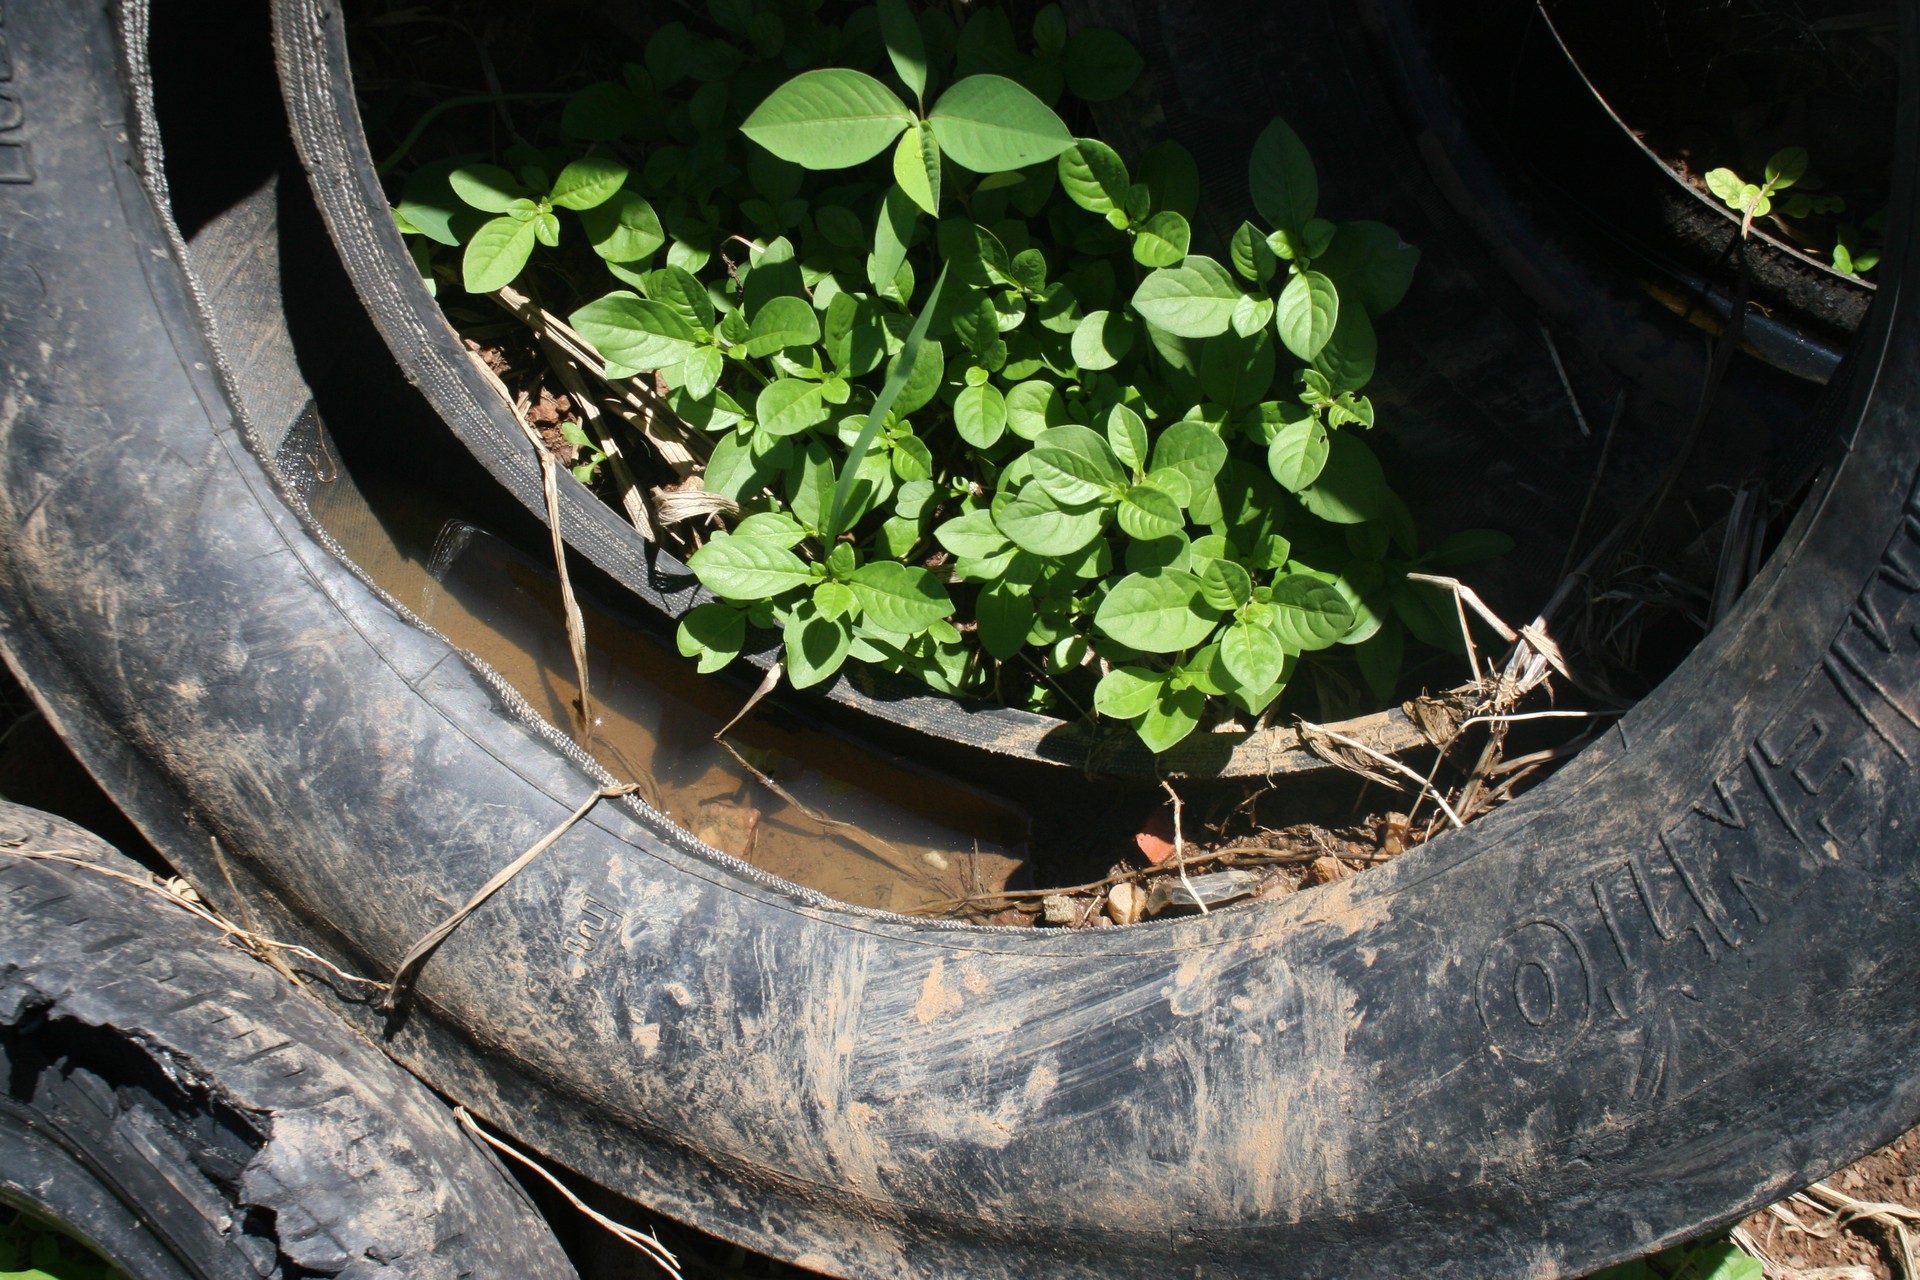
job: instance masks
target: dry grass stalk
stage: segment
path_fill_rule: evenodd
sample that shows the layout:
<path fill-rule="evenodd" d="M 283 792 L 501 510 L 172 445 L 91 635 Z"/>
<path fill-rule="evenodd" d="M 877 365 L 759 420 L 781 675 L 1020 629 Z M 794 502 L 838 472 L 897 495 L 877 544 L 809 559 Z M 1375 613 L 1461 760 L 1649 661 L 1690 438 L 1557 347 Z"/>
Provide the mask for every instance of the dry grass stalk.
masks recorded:
<path fill-rule="evenodd" d="M 558 495 L 557 463 L 538 432 L 529 422 L 525 409 L 526 397 L 514 398 L 501 380 L 476 353 L 470 353 L 473 363 L 499 392 L 535 451 L 541 467 L 544 501 L 561 593 L 570 650 L 575 665 L 579 695 L 577 709 L 581 720 L 575 736 L 583 741 L 590 736 L 593 722 L 584 621 L 573 591 L 567 566 Z"/>
<path fill-rule="evenodd" d="M 394 1013 L 404 1005 L 420 969 L 435 949 L 463 922 L 495 893 L 565 835 L 602 800 L 632 794 L 640 789 L 638 784 L 614 784 L 597 790 L 564 820 L 489 880 L 462 906 L 417 942 L 397 966 L 381 1006 L 383 1012 Z"/>
<path fill-rule="evenodd" d="M 651 388 L 633 379 L 609 378 L 604 360 L 594 347 L 563 321 L 538 306 L 530 298 L 508 287 L 495 293 L 496 301 L 538 334 L 553 340 L 573 361 L 606 384 L 618 397 L 612 409 L 645 437 L 664 463 L 683 478 L 697 470 L 703 462 L 699 438 L 686 429 Z"/>
<path fill-rule="evenodd" d="M 1210 914 L 1210 908 L 1194 887 L 1188 874 L 1182 823 L 1184 803 L 1171 784 L 1163 780 L 1161 784 L 1171 799 L 1173 807 L 1174 843 L 1174 858 L 1180 880 L 1202 915 Z"/>
<path fill-rule="evenodd" d="M 624 1242 L 646 1254 L 651 1261 L 676 1280 L 680 1280 L 681 1274 L 676 1257 L 654 1234 L 629 1227 L 591 1208 L 541 1164 L 511 1145 L 483 1130 L 464 1107 L 455 1105 L 454 1116 L 472 1136 L 535 1173 L 567 1200 L 575 1209 Z"/>
<path fill-rule="evenodd" d="M 1349 736 L 1302 719 L 1298 723 L 1303 738 L 1312 747 L 1316 738 L 1328 740 L 1358 753 L 1410 780 L 1418 787 L 1420 796 L 1430 795 L 1456 829 L 1462 829 L 1465 825 L 1456 811 L 1430 781 L 1402 763 Z M 1316 753 L 1334 763 L 1399 789 L 1399 784 L 1370 770 L 1356 767 L 1344 761 L 1343 757 L 1322 752 L 1317 746 Z"/>
<path fill-rule="evenodd" d="M 72 849 L 36 850 L 0 847 L 0 853 L 24 859 L 53 862 L 74 866 L 158 896 L 218 929 L 229 942 L 298 981 L 276 957 L 286 955 L 317 965 L 344 981 L 379 989 L 385 984 L 347 972 L 304 946 L 277 941 L 231 923 L 178 887 L 140 878 L 90 860 Z"/>
<path fill-rule="evenodd" d="M 587 432 L 605 457 L 619 491 L 622 507 L 637 532 L 649 542 L 658 543 L 659 538 L 640 486 L 594 397 L 589 393 L 576 365 L 570 361 L 548 332 L 543 329 L 539 335 L 550 361 L 583 418 Z"/>

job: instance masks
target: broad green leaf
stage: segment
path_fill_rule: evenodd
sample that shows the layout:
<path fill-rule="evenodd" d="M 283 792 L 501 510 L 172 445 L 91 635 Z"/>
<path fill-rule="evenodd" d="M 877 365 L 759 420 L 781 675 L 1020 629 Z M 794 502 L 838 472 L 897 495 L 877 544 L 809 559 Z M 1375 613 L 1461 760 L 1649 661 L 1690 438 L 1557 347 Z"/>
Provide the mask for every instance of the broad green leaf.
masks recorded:
<path fill-rule="evenodd" d="M 737 657 L 744 645 L 747 617 L 742 610 L 723 603 L 710 601 L 694 608 L 683 617 L 676 631 L 676 644 L 681 656 L 698 658 L 697 670 L 703 674 L 719 670 Z"/>
<path fill-rule="evenodd" d="M 1073 203 L 1092 213 L 1103 216 L 1122 206 L 1131 183 L 1125 164 L 1113 149 L 1097 139 L 1082 138 L 1061 153 L 1056 164 L 1061 188 Z"/>
<path fill-rule="evenodd" d="M 1332 584 L 1349 606 L 1354 619 L 1340 637 L 1339 643 L 1350 646 L 1362 644 L 1376 635 L 1384 625 L 1385 593 L 1381 591 L 1381 573 L 1378 561 L 1361 561 L 1352 566 Z M 1380 604 L 1380 610 L 1373 606 L 1376 599 Z"/>
<path fill-rule="evenodd" d="M 1129 574 L 1114 585 L 1096 612 L 1095 627 L 1117 642 L 1142 653 L 1173 653 L 1196 646 L 1210 634 L 1222 613 L 1203 599 L 1196 576 L 1181 570 L 1156 569 L 1148 572 Z"/>
<path fill-rule="evenodd" d="M 740 520 L 733 530 L 735 534 L 790 548 L 805 539 L 805 528 L 788 513 L 777 511 L 752 513 Z"/>
<path fill-rule="evenodd" d="M 851 588 L 841 582 L 829 580 L 818 584 L 813 589 L 812 600 L 815 608 L 823 618 L 834 619 L 850 616 L 857 607 L 857 599 Z"/>
<path fill-rule="evenodd" d="M 809 569 L 793 552 L 775 544 L 724 533 L 715 535 L 688 558 L 688 565 L 702 584 L 717 595 L 730 599 L 752 601 L 770 598 L 811 581 Z"/>
<path fill-rule="evenodd" d="M 1354 615 L 1347 601 L 1334 586 L 1310 574 L 1294 573 L 1278 579 L 1271 589 L 1271 628 L 1289 650 L 1304 652 L 1326 648 L 1338 642 L 1353 624 Z"/>
<path fill-rule="evenodd" d="M 954 423 L 956 431 L 966 443 L 982 449 L 990 448 L 1001 438 L 1007 427 L 1007 404 L 1000 391 L 990 384 L 965 387 L 956 398 L 954 408 Z"/>
<path fill-rule="evenodd" d="M 1317 172 L 1302 141 L 1283 120 L 1275 118 L 1255 141 L 1248 173 L 1254 206 L 1273 227 L 1293 232 L 1302 230 L 1314 215 L 1318 199 Z"/>
<path fill-rule="evenodd" d="M 775 436 L 793 436 L 827 421 L 831 413 L 825 401 L 821 383 L 799 378 L 784 378 L 773 382 L 761 389 L 756 402 L 755 415 L 761 429 Z"/>
<path fill-rule="evenodd" d="M 877 304 L 870 299 L 859 299 L 845 292 L 833 298 L 827 309 L 823 324 L 823 343 L 825 351 L 837 370 L 846 377 L 860 377 L 880 367 L 888 353 L 888 335 L 884 327 Z"/>
<path fill-rule="evenodd" d="M 1193 498 L 1194 486 L 1185 473 L 1176 468 L 1169 467 L 1148 472 L 1143 483 L 1161 491 L 1171 499 L 1177 508 L 1184 508 Z"/>
<path fill-rule="evenodd" d="M 1150 480 L 1129 487 L 1122 496 L 1117 508 L 1117 521 L 1121 529 L 1132 538 L 1149 540 L 1171 537 L 1180 533 L 1186 526 L 1179 499 L 1159 483 Z"/>
<path fill-rule="evenodd" d="M 1270 334 L 1261 329 L 1249 337 L 1231 331 L 1205 340 L 1201 348 L 1200 381 L 1207 398 L 1232 412 L 1248 408 L 1264 399 L 1272 385 L 1277 366 L 1273 340 Z"/>
<path fill-rule="evenodd" d="M 738 502 L 748 495 L 766 487 L 772 480 L 772 464 L 767 460 L 755 456 L 745 438 L 737 434 L 729 434 L 716 444 L 703 474 L 704 487 L 709 491 Z"/>
<path fill-rule="evenodd" d="M 1739 209 L 1742 190 L 1745 185 L 1737 173 L 1727 168 L 1716 168 L 1707 173 L 1704 180 L 1709 190 L 1732 208 Z"/>
<path fill-rule="evenodd" d="M 1377 356 L 1377 338 L 1371 321 L 1363 307 L 1349 307 L 1344 309 L 1330 339 L 1314 359 L 1314 368 L 1326 377 L 1334 393 L 1361 390 L 1374 374 Z"/>
<path fill-rule="evenodd" d="M 643 126 L 647 117 L 647 108 L 640 96 L 626 86 L 607 81 L 599 81 L 585 87 L 570 98 L 563 109 L 561 128 L 569 137 L 595 142 L 610 141 L 633 133 Z"/>
<path fill-rule="evenodd" d="M 1035 616 L 1033 599 L 1029 593 L 1012 589 L 1006 582 L 998 582 L 981 592 L 976 603 L 977 633 L 981 646 L 993 657 L 1004 661 L 1013 658 L 1024 646 Z"/>
<path fill-rule="evenodd" d="M 622 186 L 602 203 L 581 211 L 579 216 L 594 252 L 606 261 L 624 264 L 642 263 L 651 259 L 668 238 L 652 205 L 636 192 Z"/>
<path fill-rule="evenodd" d="M 1197 214 L 1200 192 L 1200 177 L 1197 165 L 1191 153 L 1179 143 L 1169 139 L 1161 142 L 1149 149 L 1141 160 L 1141 181 L 1153 194 L 1153 204 L 1156 209 L 1176 212 L 1190 220 Z"/>
<path fill-rule="evenodd" d="M 818 534 L 823 529 L 831 504 L 835 481 L 834 460 L 825 443 L 816 439 L 804 442 L 796 463 L 785 468 L 784 489 L 791 512 L 809 531 Z M 852 558 L 852 549 L 841 543 L 833 543 L 833 554 L 829 558 L 830 565 L 839 557 Z M 842 564 L 841 574 L 851 573 L 851 564 Z"/>
<path fill-rule="evenodd" d="M 811 169 L 840 169 L 859 164 L 880 153 L 915 117 L 883 83 L 861 72 L 844 68 L 825 68 L 805 72 L 781 85 L 748 116 L 740 131 L 778 157 Z"/>
<path fill-rule="evenodd" d="M 1008 426 L 1016 435 L 1028 440 L 1036 440 L 1046 429 L 1065 423 L 1066 407 L 1052 383 L 1035 379 L 1023 382 L 1013 387 L 1006 396 Z"/>
<path fill-rule="evenodd" d="M 741 313 L 749 322 L 767 302 L 779 297 L 806 297 L 803 271 L 790 241 L 785 236 L 776 238 L 754 255 L 741 290 Z"/>
<path fill-rule="evenodd" d="M 916 122 L 902 134 L 893 156 L 893 173 L 899 189 L 905 192 L 918 207 L 937 217 L 941 194 L 941 152 L 933 131 L 926 122 Z"/>
<path fill-rule="evenodd" d="M 1042 7 L 1035 15 L 1032 32 L 1035 45 L 1044 52 L 1055 54 L 1061 53 L 1065 48 L 1069 37 L 1068 26 L 1064 11 L 1059 3 L 1051 3 Z"/>
<path fill-rule="evenodd" d="M 1340 312 L 1340 297 L 1334 284 L 1320 272 L 1309 270 L 1292 276 L 1276 303 L 1275 326 L 1281 340 L 1294 355 L 1303 360 L 1312 361 L 1332 337 Z"/>
<path fill-rule="evenodd" d="M 677 367 L 679 384 L 689 395 L 702 400 L 714 391 L 724 370 L 724 359 L 718 349 L 708 344 L 695 348 Z"/>
<path fill-rule="evenodd" d="M 1166 673 L 1135 666 L 1113 667 L 1100 681 L 1094 692 L 1094 705 L 1097 712 L 1113 719 L 1130 720 L 1145 714 L 1158 698 L 1168 678 Z"/>
<path fill-rule="evenodd" d="M 893 283 L 905 262 L 918 214 L 918 207 L 912 197 L 895 184 L 886 194 L 875 229 L 874 251 L 869 261 L 869 279 L 876 291 L 883 290 Z"/>
<path fill-rule="evenodd" d="M 926 45 L 916 17 L 906 0 L 877 0 L 879 26 L 891 63 L 905 86 L 918 99 L 925 94 L 928 81 L 928 63 Z"/>
<path fill-rule="evenodd" d="M 1032 93 L 1014 81 L 998 75 L 974 75 L 954 85 L 941 96 L 927 116 L 943 151 L 961 166 L 982 174 L 1022 168 L 1055 157 L 1073 143 L 1073 137 L 1059 117 Z"/>
<path fill-rule="evenodd" d="M 806 300 L 795 297 L 781 297 L 768 300 L 753 318 L 744 347 L 747 356 L 765 357 L 790 347 L 809 347 L 820 340 L 821 332 L 818 314 Z"/>
<path fill-rule="evenodd" d="M 931 453 L 926 444 L 910 433 L 895 439 L 892 446 L 891 465 L 896 476 L 908 483 L 930 481 L 934 470 L 934 464 Z"/>
<path fill-rule="evenodd" d="M 524 222 L 508 217 L 498 217 L 488 221 L 477 230 L 469 241 L 462 258 L 463 284 L 470 293 L 491 293 L 511 283 L 524 267 L 535 244 L 537 226 L 531 221 Z"/>
<path fill-rule="evenodd" d="M 1178 212 L 1165 211 L 1151 215 L 1138 229 L 1132 247 L 1135 261 L 1147 267 L 1168 267 L 1178 264 L 1186 257 L 1190 246 L 1190 230 L 1187 220 Z"/>
<path fill-rule="evenodd" d="M 991 512 L 984 507 L 945 522 L 936 529 L 934 536 L 941 546 L 961 559 L 986 559 L 1001 554 L 1013 545 L 994 522 Z"/>
<path fill-rule="evenodd" d="M 494 164 L 475 164 L 453 169 L 446 178 L 454 193 L 466 204 L 481 211 L 498 214 L 505 214 L 516 200 L 526 199 L 528 192 L 506 169 Z"/>
<path fill-rule="evenodd" d="M 1248 337 L 1261 332 L 1272 319 L 1275 308 L 1271 298 L 1248 295 L 1242 297 L 1236 305 L 1231 321 L 1232 331 L 1242 337 Z"/>
<path fill-rule="evenodd" d="M 1186 738 L 1198 726 L 1205 709 L 1205 695 L 1199 688 L 1173 689 L 1170 685 L 1135 724 L 1135 729 L 1142 742 L 1155 753 L 1164 752 Z"/>
<path fill-rule="evenodd" d="M 1230 559 L 1215 558 L 1207 561 L 1205 568 L 1199 574 L 1203 598 L 1210 604 L 1224 612 L 1237 609 L 1251 598 L 1253 587 L 1251 577 L 1245 568 Z"/>
<path fill-rule="evenodd" d="M 1766 162 L 1763 178 L 1775 190 L 1782 190 L 1792 186 L 1804 176 L 1809 164 L 1809 153 L 1805 147 L 1791 146 L 1778 151 Z"/>
<path fill-rule="evenodd" d="M 557 217 L 550 212 L 538 212 L 533 220 L 536 238 L 539 243 L 548 247 L 556 247 L 559 241 L 559 225 Z"/>
<path fill-rule="evenodd" d="M 552 204 L 577 211 L 595 207 L 605 202 L 620 190 L 628 175 L 628 166 L 614 160 L 597 157 L 586 157 L 568 164 L 555 179 L 550 198 Z"/>
<path fill-rule="evenodd" d="M 1384 514 L 1387 506 L 1388 492 L 1379 462 L 1367 446 L 1347 431 L 1331 433 L 1327 460 L 1315 483 L 1300 493 L 1301 502 L 1315 515 L 1334 524 L 1355 524 L 1379 518 Z"/>
<path fill-rule="evenodd" d="M 1127 479 L 1106 440 L 1089 428 L 1075 424 L 1066 424 L 1048 429 L 1037 437 L 1029 458 L 1034 481 L 1062 504 L 1075 505 L 1092 502 L 1108 497 L 1125 485 Z"/>
<path fill-rule="evenodd" d="M 396 213 L 421 234 L 442 245 L 457 246 L 461 237 L 452 230 L 451 222 L 456 217 L 469 214 L 469 206 L 452 192 L 448 176 L 456 166 L 447 161 L 420 167 L 407 178 Z"/>
<path fill-rule="evenodd" d="M 1076 32 L 1069 39 L 1065 53 L 1065 71 L 1067 86 L 1074 95 L 1089 103 L 1104 102 L 1120 96 L 1133 87 L 1144 67 L 1144 61 L 1132 43 L 1118 32 L 1099 28 L 1087 28 Z"/>
<path fill-rule="evenodd" d="M 1174 470 L 1183 474 L 1194 492 L 1211 487 L 1226 464 L 1229 450 L 1219 433 L 1205 423 L 1189 420 L 1176 423 L 1164 429 L 1152 452 L 1151 471 Z"/>
<path fill-rule="evenodd" d="M 1383 224 L 1366 220 L 1341 224 L 1324 254 L 1314 262 L 1315 267 L 1335 283 L 1343 299 L 1360 302 L 1375 319 L 1393 308 L 1404 298 L 1421 256 L 1417 249 L 1401 242 L 1398 232 Z"/>
<path fill-rule="evenodd" d="M 616 291 L 572 313 L 568 323 L 608 359 L 626 368 L 650 371 L 678 363 L 691 355 L 698 336 L 690 324 L 670 306 L 625 291 Z"/>
<path fill-rule="evenodd" d="M 1151 539 L 1133 539 L 1127 545 L 1124 562 L 1127 570 L 1134 572 L 1144 572 L 1157 568 L 1194 569 L 1191 544 L 1183 533 Z"/>
<path fill-rule="evenodd" d="M 992 511 L 993 522 L 1018 547 L 1035 555 L 1049 557 L 1064 557 L 1084 549 L 1100 536 L 1108 508 L 1098 504 L 1075 507 L 1059 504 L 1038 483 L 1028 483 L 1013 494 L 996 497 Z"/>
<path fill-rule="evenodd" d="M 856 213 L 842 205 L 824 205 L 813 210 L 814 226 L 828 242 L 839 248 L 865 248 L 867 240 L 866 225 Z"/>
<path fill-rule="evenodd" d="M 896 634 L 918 636 L 953 612 L 953 606 L 938 578 L 929 570 L 889 561 L 877 561 L 861 567 L 852 576 L 850 584 L 862 608 L 863 616 L 882 629 Z"/>
<path fill-rule="evenodd" d="M 823 682 L 835 675 L 848 657 L 852 642 L 852 630 L 845 618 L 828 618 L 822 615 L 813 602 L 807 600 L 794 608 L 784 628 L 785 665 L 790 684 L 796 689 L 806 688 Z"/>
<path fill-rule="evenodd" d="M 1180 338 L 1207 338 L 1227 331 L 1241 293 L 1223 266 L 1209 257 L 1190 256 L 1177 266 L 1159 268 L 1148 275 L 1132 298 L 1133 307 L 1148 323 Z"/>
<path fill-rule="evenodd" d="M 904 416 L 914 412 L 932 401 L 937 394 L 944 376 L 944 353 L 940 342 L 924 339 L 914 353 L 913 363 L 906 371 L 892 406 L 893 413 Z M 904 347 L 889 364 L 889 383 L 895 371 L 901 369 L 908 354 Z"/>
<path fill-rule="evenodd" d="M 1265 238 L 1251 222 L 1243 222 L 1233 234 L 1230 243 L 1230 257 L 1236 271 L 1247 280 L 1263 284 L 1271 280 L 1278 270 L 1279 259 Z"/>
<path fill-rule="evenodd" d="M 1110 409 L 1106 425 L 1106 433 L 1108 442 L 1123 465 L 1137 471 L 1143 468 L 1148 455 L 1148 438 L 1144 423 L 1137 412 L 1125 404 L 1116 404 Z"/>
<path fill-rule="evenodd" d="M 1093 372 L 1111 369 L 1127 356 L 1135 344 L 1134 326 L 1124 313 L 1101 310 L 1087 314 L 1074 329 L 1070 348 L 1074 362 L 1083 370 Z"/>
<path fill-rule="evenodd" d="M 644 273 L 641 279 L 641 287 L 646 298 L 669 307 L 693 328 L 697 337 L 711 333 L 715 319 L 714 305 L 704 286 L 692 275 L 683 269 L 670 266 Z"/>
<path fill-rule="evenodd" d="M 1233 679 L 1243 687 L 1256 690 L 1264 689 L 1280 678 L 1288 651 L 1273 628 L 1239 619 L 1223 629 L 1220 641 L 1220 659 Z"/>
<path fill-rule="evenodd" d="M 1268 447 L 1268 467 L 1275 480 L 1290 492 L 1298 494 L 1314 484 L 1328 460 L 1330 443 L 1328 430 L 1315 418 L 1308 417 L 1279 427 Z"/>

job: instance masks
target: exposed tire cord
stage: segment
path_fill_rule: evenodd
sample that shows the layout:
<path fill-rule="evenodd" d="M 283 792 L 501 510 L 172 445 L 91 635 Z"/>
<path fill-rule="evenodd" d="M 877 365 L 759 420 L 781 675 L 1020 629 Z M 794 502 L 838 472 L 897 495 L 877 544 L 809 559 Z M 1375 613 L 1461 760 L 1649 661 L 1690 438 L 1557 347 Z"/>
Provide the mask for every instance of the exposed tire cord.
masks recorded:
<path fill-rule="evenodd" d="M 225 944 L 221 932 L 163 899 L 87 868 L 20 855 L 54 852 L 144 879 L 143 870 L 77 826 L 0 801 L 0 1156 L 0 1191 L 24 1199 L 97 1240 L 138 1276 L 408 1278 L 572 1275 L 564 1254 L 518 1185 L 461 1130 L 447 1107 L 327 1009 L 264 964 Z"/>
<path fill-rule="evenodd" d="M 1909 1128 L 1920 1115 L 1920 785 L 1920 432 L 1920 293 L 1909 286 L 1917 120 L 1908 101 L 1890 259 L 1833 462 L 1776 554 L 1725 622 L 1659 691 L 1523 800 L 1380 869 L 1288 899 L 1139 927 L 1069 932 L 977 930 L 841 908 L 712 853 L 637 804 L 603 804 L 461 925 L 436 952 L 388 1049 L 492 1126 L 597 1181 L 703 1229 L 837 1276 L 1436 1276 L 1571 1275 L 1730 1220 Z M 101 12 L 8 5 L 6 32 L 34 175 L 0 194 L 0 647 L 74 749 L 202 892 L 276 937 L 310 943 L 359 973 L 378 973 L 607 778 L 483 673 L 371 592 L 289 508 L 245 443 L 187 274 L 137 168 L 139 138 Z M 325 14 L 302 8 L 280 38 L 319 51 Z"/>

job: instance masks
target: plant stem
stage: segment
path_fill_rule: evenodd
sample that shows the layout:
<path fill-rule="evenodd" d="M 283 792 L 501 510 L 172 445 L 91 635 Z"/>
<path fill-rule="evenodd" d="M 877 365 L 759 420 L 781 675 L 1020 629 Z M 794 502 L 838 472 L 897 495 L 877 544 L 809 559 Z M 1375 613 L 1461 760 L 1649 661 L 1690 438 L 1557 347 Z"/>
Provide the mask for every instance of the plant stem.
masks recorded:
<path fill-rule="evenodd" d="M 473 105 L 487 105 L 515 101 L 552 101 L 568 98 L 569 94 L 548 92 L 492 93 L 461 96 L 438 102 L 424 113 L 392 153 L 376 166 L 376 173 L 383 178 L 406 157 L 428 127 L 442 114 L 455 108 Z"/>

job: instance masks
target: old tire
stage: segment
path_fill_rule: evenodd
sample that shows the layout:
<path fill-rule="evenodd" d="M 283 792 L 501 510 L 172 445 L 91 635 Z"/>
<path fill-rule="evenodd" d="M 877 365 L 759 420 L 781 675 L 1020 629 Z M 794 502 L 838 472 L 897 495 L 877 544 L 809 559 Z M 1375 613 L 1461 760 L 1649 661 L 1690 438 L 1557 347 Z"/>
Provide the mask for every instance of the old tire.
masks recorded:
<path fill-rule="evenodd" d="M 0 801 L 0 1201 L 22 1203 L 75 1229 L 135 1277 L 246 1278 L 277 1276 L 404 1277 L 568 1276 L 573 1273 L 551 1232 L 505 1170 L 455 1123 L 447 1107 L 286 978 L 223 942 L 221 931 L 150 891 L 148 873 L 78 826 Z"/>
<path fill-rule="evenodd" d="M 1911 285 L 1916 121 L 1910 101 L 1890 260 L 1832 467 L 1740 607 L 1660 690 L 1548 784 L 1469 830 L 1374 872 L 1278 903 L 1149 926 L 1065 934 L 967 929 L 845 908 L 716 855 L 644 805 L 605 804 L 461 927 L 434 956 L 389 1049 L 441 1088 L 582 1173 L 710 1231 L 842 1276 L 1546 1275 L 1575 1273 L 1731 1219 L 1894 1135 L 1920 1118 L 1920 860 L 1915 857 L 1920 739 L 1920 292 Z M 203 892 L 364 972 L 383 972 L 451 909 L 606 777 L 488 676 L 369 588 L 288 505 L 257 458 L 150 175 L 159 159 L 141 115 L 140 31 L 123 43 L 102 11 L 17 6 L 5 26 L 28 166 L 0 195 L 0 646 L 78 753 Z"/>

